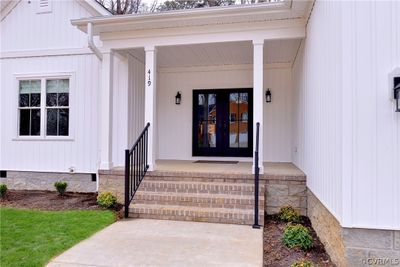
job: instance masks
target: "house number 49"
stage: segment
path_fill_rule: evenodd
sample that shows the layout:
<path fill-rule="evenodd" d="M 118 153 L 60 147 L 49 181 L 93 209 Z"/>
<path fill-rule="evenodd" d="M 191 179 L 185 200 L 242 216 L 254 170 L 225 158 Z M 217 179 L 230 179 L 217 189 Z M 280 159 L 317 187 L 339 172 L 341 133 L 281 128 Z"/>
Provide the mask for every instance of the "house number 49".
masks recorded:
<path fill-rule="evenodd" d="M 148 80 L 147 83 L 149 87 L 151 84 L 151 77 L 150 76 L 151 72 L 149 68 L 148 73 L 149 77 L 148 75 Z"/>

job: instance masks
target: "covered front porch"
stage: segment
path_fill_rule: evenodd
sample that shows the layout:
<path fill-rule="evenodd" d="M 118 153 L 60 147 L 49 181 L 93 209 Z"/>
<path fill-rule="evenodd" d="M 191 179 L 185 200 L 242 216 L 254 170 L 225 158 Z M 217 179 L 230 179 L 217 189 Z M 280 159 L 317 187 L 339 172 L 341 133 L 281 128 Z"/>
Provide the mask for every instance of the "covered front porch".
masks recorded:
<path fill-rule="evenodd" d="M 305 36 L 305 22 L 298 14 L 306 14 L 310 7 L 308 2 L 295 1 L 289 7 L 287 1 L 238 8 L 234 7 L 147 15 L 124 16 L 117 18 L 90 18 L 71 22 L 89 35 L 89 45 L 102 62 L 99 112 L 101 119 L 99 151 L 100 171 L 125 166 L 124 150 L 132 147 L 145 125 L 149 123 L 147 143 L 149 170 L 157 170 L 157 160 L 204 160 L 252 162 L 253 173 L 255 169 L 256 126 L 259 122 L 259 172 L 264 173 L 263 162 L 291 162 L 294 149 L 292 145 L 292 99 L 291 68 L 302 40 Z M 97 35 L 102 42 L 101 46 L 92 38 Z"/>
<path fill-rule="evenodd" d="M 109 55 L 112 60 L 112 106 L 110 124 L 105 126 L 111 132 L 111 136 L 100 145 L 109 143 L 103 151 L 110 149 L 109 154 L 103 155 L 99 169 L 107 169 L 125 166 L 124 149 L 133 147 L 145 124 L 149 122 L 147 143 L 149 171 L 162 170 L 156 165 L 164 160 L 197 161 L 215 161 L 211 166 L 217 166 L 218 162 L 231 161 L 239 161 L 238 166 L 247 166 L 254 173 L 254 153 L 256 149 L 256 124 L 260 123 L 258 144 L 260 173 L 264 172 L 263 162 L 291 162 L 293 150 L 292 143 L 292 122 L 291 103 L 293 98 L 291 79 L 291 62 L 294 60 L 301 38 L 288 39 L 191 44 L 145 48 L 116 49 Z M 235 167 L 221 164 L 220 169 Z M 267 91 L 270 97 L 267 101 Z"/>
<path fill-rule="evenodd" d="M 281 206 L 290 204 L 305 215 L 306 203 L 305 175 L 291 163 L 297 148 L 292 145 L 293 122 L 292 117 L 292 66 L 305 33 L 306 20 L 298 14 L 306 14 L 311 6 L 308 2 L 296 1 L 288 5 L 289 1 L 250 5 L 244 8 L 231 7 L 147 15 L 123 16 L 119 18 L 91 18 L 72 22 L 89 35 L 89 41 L 97 34 L 103 44 L 100 49 L 92 42 L 91 47 L 102 61 L 102 65 L 99 112 L 101 117 L 99 167 L 99 191 L 114 191 L 122 201 L 125 196 L 126 212 L 137 217 L 245 224 L 253 224 L 253 219 L 258 218 L 262 226 L 265 212 L 274 214 Z M 254 184 L 254 175 L 258 170 L 261 174 L 259 186 Z M 258 195 L 259 207 L 255 207 Z"/>

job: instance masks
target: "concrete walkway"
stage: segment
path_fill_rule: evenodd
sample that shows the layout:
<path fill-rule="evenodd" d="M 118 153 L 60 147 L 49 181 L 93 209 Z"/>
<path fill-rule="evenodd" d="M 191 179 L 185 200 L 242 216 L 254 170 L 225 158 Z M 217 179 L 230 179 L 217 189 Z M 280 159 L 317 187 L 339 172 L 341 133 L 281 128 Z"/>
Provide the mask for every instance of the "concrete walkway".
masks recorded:
<path fill-rule="evenodd" d="M 227 266 L 231 267 L 238 266 L 262 266 L 263 258 L 262 229 L 254 229 L 250 226 L 204 223 L 139 219 L 130 219 L 116 222 L 88 239 L 83 241 L 54 259 L 47 266 L 51 267 L 92 266 L 181 266 Z"/>

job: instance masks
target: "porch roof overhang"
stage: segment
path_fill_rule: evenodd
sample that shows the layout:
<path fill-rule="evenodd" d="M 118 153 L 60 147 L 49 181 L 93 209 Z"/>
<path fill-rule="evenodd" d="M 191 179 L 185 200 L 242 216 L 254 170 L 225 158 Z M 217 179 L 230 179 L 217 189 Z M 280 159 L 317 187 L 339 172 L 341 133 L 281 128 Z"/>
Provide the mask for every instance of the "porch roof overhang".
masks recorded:
<path fill-rule="evenodd" d="M 211 31 L 210 27 L 217 28 L 223 27 L 229 31 L 229 28 L 243 27 L 243 25 L 258 27 L 267 23 L 275 28 L 288 27 L 284 25 L 294 25 L 298 27 L 304 27 L 311 11 L 313 0 L 283 0 L 283 1 L 246 5 L 202 8 L 187 10 L 181 10 L 144 14 L 136 14 L 113 16 L 94 17 L 72 20 L 72 25 L 78 27 L 81 31 L 87 32 L 89 22 L 93 25 L 93 35 L 100 35 L 101 39 L 115 39 L 111 36 L 119 35 L 117 39 L 124 39 L 120 37 L 126 37 L 150 31 L 158 31 L 179 30 L 183 28 L 207 28 Z"/>

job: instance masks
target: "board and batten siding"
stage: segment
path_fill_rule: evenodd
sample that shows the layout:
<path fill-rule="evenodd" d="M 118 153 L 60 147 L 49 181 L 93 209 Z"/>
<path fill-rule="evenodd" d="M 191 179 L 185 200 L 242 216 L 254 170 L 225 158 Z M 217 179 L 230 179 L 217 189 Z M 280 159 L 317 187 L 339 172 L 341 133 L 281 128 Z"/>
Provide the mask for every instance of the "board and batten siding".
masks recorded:
<path fill-rule="evenodd" d="M 395 67 L 400 67 L 400 3 L 395 1 L 387 2 L 334 2 L 316 1 L 307 28 L 307 37 L 303 42 L 293 67 L 294 103 L 293 145 L 298 151 L 293 153 L 293 162 L 307 174 L 307 183 L 309 188 L 340 222 L 343 227 L 351 227 L 389 229 L 400 229 L 400 115 L 394 112 L 393 91 L 389 84 L 389 75 Z"/>
<path fill-rule="evenodd" d="M 97 172 L 98 166 L 98 99 L 99 77 L 99 60 L 93 55 L 81 55 L 77 56 L 42 57 L 13 59 L 1 59 L 1 66 L 1 128 L 1 169 L 10 170 L 68 172 L 70 167 L 74 168 L 76 172 Z M 41 76 L 45 74 L 50 74 L 71 73 L 72 77 L 70 85 L 70 139 L 62 140 L 26 140 L 18 139 L 18 83 L 15 75 L 36 75 Z"/>
<path fill-rule="evenodd" d="M 143 129 L 145 124 L 144 121 L 144 87 L 145 85 L 144 64 L 135 58 L 127 54 L 127 57 L 123 59 L 119 57 L 114 57 L 114 73 L 113 96 L 113 133 L 112 141 L 113 158 L 112 156 L 113 166 L 118 166 L 120 167 L 125 165 L 125 149 L 130 149 Z"/>
<path fill-rule="evenodd" d="M 71 25 L 71 19 L 76 18 L 90 17 L 92 15 L 76 1 L 69 1 L 64 0 L 60 1 L 52 1 L 52 11 L 48 13 L 37 14 L 37 1 L 20 1 L 17 5 L 5 18 L 1 23 L 1 52 L 12 51 L 20 51 L 43 50 L 54 49 L 77 48 L 87 47 L 87 38 L 86 34 L 80 31 Z"/>
<path fill-rule="evenodd" d="M 343 180 L 345 189 L 349 191 L 343 196 L 347 209 L 344 224 L 354 227 L 395 229 L 400 230 L 400 113 L 394 113 L 393 87 L 388 75 L 396 68 L 400 68 L 400 1 L 355 1 L 342 3 L 343 13 L 343 97 L 344 109 L 343 124 L 346 130 L 344 134 L 344 161 L 353 163 L 345 166 Z"/>
<path fill-rule="evenodd" d="M 193 159 L 192 154 L 192 93 L 193 89 L 249 88 L 253 87 L 253 78 L 252 67 L 242 65 L 240 66 L 221 66 L 182 68 L 161 68 L 158 74 L 157 103 L 158 143 L 158 159 L 173 159 L 184 160 Z M 271 88 L 273 101 L 267 104 L 264 99 L 254 99 L 254 101 L 262 101 L 264 108 L 264 161 L 277 162 L 291 162 L 291 133 L 292 121 L 291 106 L 292 96 L 291 71 L 290 67 L 272 69 L 267 66 L 264 70 L 264 88 Z M 182 92 L 182 102 L 179 106 L 175 104 L 175 96 L 178 90 Z M 250 162 L 253 158 L 241 158 Z"/>
<path fill-rule="evenodd" d="M 330 211 L 337 219 L 341 221 L 342 205 L 341 161 L 342 157 L 341 146 L 341 79 L 341 13 L 340 6 L 335 2 L 317 2 L 314 7 L 307 29 L 307 37 L 302 43 L 293 67 L 294 107 L 294 117 L 293 162 L 306 173 L 308 187 Z"/>

